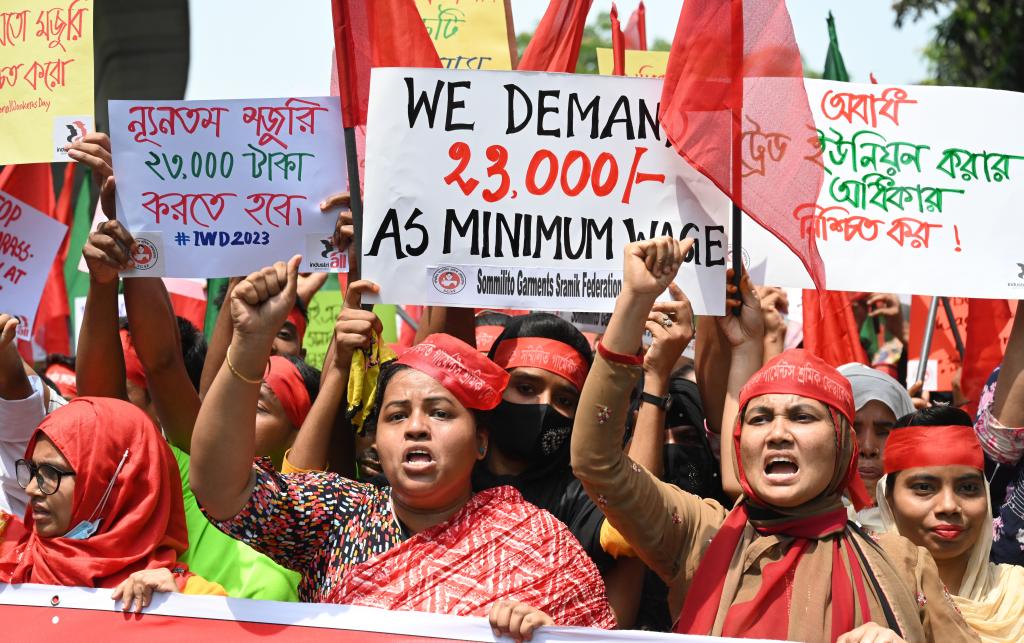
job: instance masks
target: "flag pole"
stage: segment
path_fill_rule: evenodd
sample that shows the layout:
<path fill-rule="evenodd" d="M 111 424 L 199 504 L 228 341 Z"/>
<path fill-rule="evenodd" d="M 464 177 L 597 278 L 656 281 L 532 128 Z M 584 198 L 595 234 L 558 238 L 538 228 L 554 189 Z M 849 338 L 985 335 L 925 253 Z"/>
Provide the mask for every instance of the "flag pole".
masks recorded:
<path fill-rule="evenodd" d="M 360 186 L 358 160 L 355 127 L 344 127 L 344 139 L 346 151 L 346 160 L 350 199 L 350 210 L 352 214 L 354 235 L 351 244 L 351 250 L 349 254 L 349 282 L 360 279 L 361 271 L 361 244 L 363 221 L 363 206 Z"/>
<path fill-rule="evenodd" d="M 737 296 L 742 301 L 741 285 L 743 248 L 742 243 L 742 213 L 740 204 L 742 203 L 742 117 L 744 96 L 743 85 L 744 34 L 743 25 L 743 0 L 731 0 L 732 48 L 733 95 L 732 150 L 732 223 L 731 227 L 732 237 L 732 266 L 734 273 L 734 284 L 737 289 Z M 741 304 L 732 310 L 733 315 L 739 317 L 743 308 Z"/>
<path fill-rule="evenodd" d="M 930 305 L 923 338 L 918 367 L 916 381 L 923 382 L 926 372 L 929 354 L 932 342 L 934 327 L 936 319 L 939 302 L 940 297 L 933 297 Z"/>
<path fill-rule="evenodd" d="M 964 343 L 959 331 L 959 328 L 956 322 L 950 302 L 948 297 L 939 297 L 953 335 L 954 342 L 960 357 L 961 363 L 963 362 L 965 348 Z"/>

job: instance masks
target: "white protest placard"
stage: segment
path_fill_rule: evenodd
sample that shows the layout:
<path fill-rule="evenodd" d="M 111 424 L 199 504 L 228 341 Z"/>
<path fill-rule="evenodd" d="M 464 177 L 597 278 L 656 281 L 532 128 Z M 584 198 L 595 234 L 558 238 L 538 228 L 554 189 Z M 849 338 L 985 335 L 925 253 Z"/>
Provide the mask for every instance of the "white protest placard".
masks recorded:
<path fill-rule="evenodd" d="M 1024 95 L 1012 92 L 952 87 L 875 85 L 806 80 L 806 89 L 818 132 L 808 131 L 807 141 L 787 141 L 748 122 L 743 160 L 748 171 L 760 171 L 785 154 L 798 154 L 825 167 L 824 184 L 817 204 L 809 204 L 792 214 L 801 221 L 803 235 L 814 234 L 825 268 L 829 290 L 872 291 L 989 298 L 1024 298 L 1024 221 L 1019 214 L 1024 198 L 1024 132 L 1016 125 L 1024 111 Z M 772 235 L 747 218 L 743 230 L 744 259 L 756 283 L 795 287 L 811 287 L 811 281 L 798 259 Z"/>
<path fill-rule="evenodd" d="M 67 233 L 67 226 L 8 194 L 0 192 L 0 312 L 20 318 L 19 333 L 21 337 L 30 336 L 44 286 L 59 247 Z"/>
<path fill-rule="evenodd" d="M 697 241 L 677 279 L 698 314 L 723 313 L 729 202 L 710 182 L 689 167 L 666 143 L 656 119 L 662 82 L 652 79 L 517 72 L 410 69 L 375 69 L 371 77 L 362 250 L 363 276 L 382 286 L 378 300 L 389 303 L 608 312 L 622 288 L 622 248 L 633 240 L 666 234 Z"/>
<path fill-rule="evenodd" d="M 328 196 L 344 190 L 346 174 L 339 98 L 291 98 L 209 101 L 110 101 L 111 137 L 117 189 L 118 215 L 138 241 L 132 253 L 136 268 L 128 276 L 215 277 L 245 274 L 300 253 L 303 257 L 301 271 L 335 272 L 347 270 L 347 257 L 331 243 L 337 215 L 321 213 L 319 203 Z"/>

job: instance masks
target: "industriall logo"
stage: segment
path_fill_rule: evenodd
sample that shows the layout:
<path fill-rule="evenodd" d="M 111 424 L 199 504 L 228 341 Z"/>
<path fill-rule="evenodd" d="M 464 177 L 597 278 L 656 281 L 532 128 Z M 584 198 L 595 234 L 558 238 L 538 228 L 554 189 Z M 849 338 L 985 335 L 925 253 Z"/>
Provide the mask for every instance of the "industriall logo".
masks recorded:
<path fill-rule="evenodd" d="M 462 291 L 466 284 L 466 276 L 461 270 L 453 266 L 441 266 L 435 270 L 432 276 L 432 282 L 436 290 L 441 293 L 447 295 L 453 295 Z"/>
<path fill-rule="evenodd" d="M 1018 281 L 1010 281 L 1007 285 L 1014 288 L 1024 288 L 1024 281 L 1019 281 L 1024 279 L 1024 263 L 1015 262 L 1017 272 L 1016 277 Z"/>
<path fill-rule="evenodd" d="M 132 249 L 131 258 L 134 263 L 134 267 L 138 270 L 147 270 L 153 267 L 156 263 L 158 256 L 157 248 L 149 239 L 139 238 Z"/>

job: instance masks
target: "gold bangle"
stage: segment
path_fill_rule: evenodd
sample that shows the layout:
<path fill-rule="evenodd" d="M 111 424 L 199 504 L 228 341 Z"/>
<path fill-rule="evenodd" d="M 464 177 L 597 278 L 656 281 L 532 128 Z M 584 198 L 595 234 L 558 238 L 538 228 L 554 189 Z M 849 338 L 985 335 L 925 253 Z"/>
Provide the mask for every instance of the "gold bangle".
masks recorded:
<path fill-rule="evenodd" d="M 233 375 L 244 382 L 251 384 L 262 384 L 262 378 L 258 379 L 250 379 L 241 374 L 234 366 L 230 358 L 230 347 L 228 347 L 225 357 L 226 364 Z"/>

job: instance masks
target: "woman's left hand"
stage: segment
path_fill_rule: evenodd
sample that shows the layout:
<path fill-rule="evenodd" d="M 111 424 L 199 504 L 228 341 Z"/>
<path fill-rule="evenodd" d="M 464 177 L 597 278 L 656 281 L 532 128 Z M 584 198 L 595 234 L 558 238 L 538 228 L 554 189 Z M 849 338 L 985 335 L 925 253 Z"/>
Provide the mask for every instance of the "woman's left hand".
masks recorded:
<path fill-rule="evenodd" d="M 645 375 L 662 379 L 666 384 L 680 356 L 689 344 L 695 333 L 694 323 L 691 304 L 681 289 L 673 283 L 668 286 L 673 301 L 656 303 L 653 307 L 645 327 L 653 336 L 652 344 L 644 356 L 644 366 Z"/>
<path fill-rule="evenodd" d="M 873 622 L 868 622 L 852 631 L 842 635 L 838 638 L 836 643 L 907 643 L 904 639 L 891 630 L 881 626 Z"/>
<path fill-rule="evenodd" d="M 512 600 L 502 600 L 493 604 L 488 614 L 488 619 L 496 637 L 509 636 L 516 641 L 530 641 L 535 630 L 541 626 L 554 625 L 554 621 L 545 613 L 525 603 Z"/>
<path fill-rule="evenodd" d="M 112 595 L 114 601 L 122 600 L 122 608 L 124 612 L 134 611 L 137 614 L 150 605 L 154 591 L 163 592 L 178 592 L 177 584 L 171 571 L 165 568 L 143 570 L 133 573 L 116 587 Z M 132 609 L 133 603 L 136 607 Z"/>

